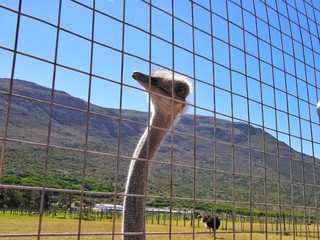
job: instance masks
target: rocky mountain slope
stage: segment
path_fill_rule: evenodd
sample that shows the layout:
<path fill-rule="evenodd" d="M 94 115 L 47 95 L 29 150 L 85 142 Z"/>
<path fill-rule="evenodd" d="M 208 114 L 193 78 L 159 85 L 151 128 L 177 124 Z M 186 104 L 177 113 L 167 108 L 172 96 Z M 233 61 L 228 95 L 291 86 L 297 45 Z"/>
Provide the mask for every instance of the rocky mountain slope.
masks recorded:
<path fill-rule="evenodd" d="M 6 136 L 5 153 L 1 183 L 8 184 L 42 186 L 44 172 L 47 174 L 46 185 L 50 187 L 80 189 L 83 169 L 86 168 L 85 190 L 113 192 L 117 186 L 119 192 L 123 191 L 130 158 L 138 141 L 146 126 L 148 113 L 122 109 L 120 118 L 120 109 L 104 108 L 91 104 L 88 111 L 88 103 L 61 91 L 56 91 L 51 105 L 52 90 L 26 81 L 14 80 L 12 96 L 9 100 L 9 79 L 0 79 L 0 143 Z M 173 197 L 189 199 L 195 198 L 206 201 L 215 199 L 222 202 L 234 201 L 239 202 L 254 202 L 260 204 L 279 204 L 310 205 L 314 204 L 314 190 L 312 186 L 315 178 L 319 182 L 319 176 L 314 176 L 313 160 L 310 156 L 302 155 L 260 128 L 239 122 L 233 122 L 206 116 L 182 115 L 174 128 L 167 136 L 151 166 L 148 183 L 149 194 L 153 195 L 170 196 L 170 190 Z M 9 112 L 9 118 L 7 135 L 5 136 L 6 117 Z M 8 102 L 11 105 L 7 113 Z"/>

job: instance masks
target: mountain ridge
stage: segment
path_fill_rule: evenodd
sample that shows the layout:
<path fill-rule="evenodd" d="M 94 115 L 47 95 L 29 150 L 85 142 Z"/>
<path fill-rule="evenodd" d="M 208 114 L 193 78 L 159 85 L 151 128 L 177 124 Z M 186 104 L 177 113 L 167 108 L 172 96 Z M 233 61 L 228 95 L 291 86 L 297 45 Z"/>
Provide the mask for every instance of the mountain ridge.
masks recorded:
<path fill-rule="evenodd" d="M 300 192 L 304 183 L 311 185 L 320 179 L 318 175 L 314 176 L 314 166 L 312 157 L 299 153 L 260 128 L 240 122 L 231 122 L 206 116 L 195 116 L 186 114 L 181 116 L 174 128 L 174 133 L 169 132 L 152 164 L 148 181 L 148 192 L 154 195 L 169 196 L 171 190 L 173 197 L 211 199 L 216 196 L 217 200 L 247 202 L 253 197 L 255 202 L 275 204 L 281 200 L 285 203 L 312 204 L 311 200 L 306 199 Z M 119 119 L 119 109 L 105 108 L 91 104 L 89 114 L 87 115 L 88 103 L 63 91 L 54 91 L 53 105 L 50 105 L 52 90 L 27 81 L 14 79 L 13 84 L 13 95 L 11 99 L 8 133 L 8 138 L 43 144 L 47 144 L 48 127 L 51 122 L 50 144 L 60 147 L 74 149 L 85 149 L 92 152 L 86 156 L 87 164 L 86 178 L 103 186 L 110 191 L 117 187 L 122 191 L 124 187 L 130 158 L 137 143 L 146 126 L 148 114 L 143 112 L 121 109 L 123 118 Z M 26 144 L 8 142 L 6 146 L 2 181 L 6 184 L 13 184 L 9 180 L 18 172 L 27 179 L 42 176 L 45 150 L 43 147 L 36 147 Z M 84 164 L 84 155 L 73 151 L 50 147 L 48 159 L 48 178 L 59 180 L 80 177 Z M 9 90 L 9 80 L 2 78 L 0 82 L 0 122 L 5 121 Z M 36 185 L 40 183 L 23 181 L 16 184 Z M 0 129 L 0 138 L 4 138 L 4 123 Z M 60 184 L 47 185 L 53 187 L 68 187 Z M 313 192 L 306 190 L 307 196 Z M 276 193 L 281 193 L 279 200 Z M 117 175 L 118 183 L 114 183 Z M 78 186 L 70 185 L 73 189 Z M 171 171 L 173 174 L 171 182 Z"/>

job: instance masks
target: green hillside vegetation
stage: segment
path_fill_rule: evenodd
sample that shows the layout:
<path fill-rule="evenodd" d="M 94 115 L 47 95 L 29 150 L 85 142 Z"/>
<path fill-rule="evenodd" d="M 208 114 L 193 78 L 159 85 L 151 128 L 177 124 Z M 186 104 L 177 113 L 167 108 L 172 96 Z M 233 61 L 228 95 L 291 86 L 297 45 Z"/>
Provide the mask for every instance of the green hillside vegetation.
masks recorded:
<path fill-rule="evenodd" d="M 232 208 L 231 202 L 235 202 L 241 210 L 246 203 L 253 202 L 251 207 L 259 212 L 264 204 L 270 205 L 270 211 L 278 205 L 312 206 L 320 200 L 312 184 L 320 180 L 318 175 L 314 176 L 314 158 L 299 153 L 260 128 L 243 123 L 224 120 L 206 116 L 183 115 L 175 127 L 175 133 L 169 133 L 152 163 L 148 181 L 148 195 L 153 196 L 173 197 L 173 202 L 179 207 L 194 208 L 194 198 L 198 202 L 195 207 L 202 209 L 213 209 L 213 199 Z M 86 111 L 88 103 L 61 91 L 55 91 L 54 101 L 51 108 L 51 90 L 27 81 L 14 80 L 13 95 L 10 100 L 10 111 L 7 136 L 4 136 L 5 124 L 0 124 L 0 140 L 6 137 L 1 183 L 5 185 L 44 187 L 60 189 L 81 190 L 84 166 L 86 170 L 85 175 L 84 190 L 91 193 L 100 192 L 106 193 L 103 197 L 98 194 L 89 197 L 91 202 L 112 201 L 114 191 L 123 192 L 130 158 L 139 139 L 146 126 L 148 113 L 122 109 L 122 118 L 119 120 L 119 110 L 91 105 L 88 117 Z M 4 123 L 7 111 L 9 84 L 8 79 L 0 79 L 0 122 Z M 160 206 L 170 205 L 165 199 L 150 198 L 149 205 Z M 0 201 L 5 198 L 9 191 L 4 188 L 1 192 Z M 49 147 L 47 148 L 50 117 L 51 116 Z M 8 206 L 8 200 L 4 201 L 0 207 Z M 52 190 L 51 197 L 60 195 Z M 88 132 L 86 136 L 87 120 L 89 120 Z"/>

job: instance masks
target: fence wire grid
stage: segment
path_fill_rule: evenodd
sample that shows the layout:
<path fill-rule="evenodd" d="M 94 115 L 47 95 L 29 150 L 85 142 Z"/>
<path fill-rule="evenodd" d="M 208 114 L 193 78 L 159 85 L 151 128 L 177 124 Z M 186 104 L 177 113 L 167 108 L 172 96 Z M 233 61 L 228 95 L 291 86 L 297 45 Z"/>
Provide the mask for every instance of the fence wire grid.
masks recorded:
<path fill-rule="evenodd" d="M 185 76 L 192 82 L 193 90 L 188 99 L 188 109 L 170 130 L 151 163 L 147 184 L 146 203 L 146 235 L 148 239 L 319 239 L 320 165 L 320 117 L 317 112 L 320 90 L 320 4 L 313 0 L 196 0 L 192 1 L 146 0 L 52 0 L 48 1 L 14 0 L 0 0 L 0 223 L 0 239 L 122 239 L 121 212 L 128 169 L 134 149 L 149 121 L 151 108 L 144 89 L 130 76 L 136 70 L 146 74 L 159 69 Z M 207 214 L 217 216 L 221 222 L 220 228 L 211 233 L 204 228 L 201 217 Z"/>

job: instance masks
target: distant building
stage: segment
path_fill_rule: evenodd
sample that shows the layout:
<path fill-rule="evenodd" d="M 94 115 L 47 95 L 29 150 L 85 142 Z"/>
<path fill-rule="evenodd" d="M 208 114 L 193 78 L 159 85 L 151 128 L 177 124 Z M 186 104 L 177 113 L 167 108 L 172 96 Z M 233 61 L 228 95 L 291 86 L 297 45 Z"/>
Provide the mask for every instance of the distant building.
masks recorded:
<path fill-rule="evenodd" d="M 95 204 L 94 208 L 93 209 L 93 210 L 106 212 L 113 211 L 115 206 L 115 211 L 118 212 L 122 212 L 123 208 L 123 206 L 122 205 L 106 204 L 101 203 L 99 204 Z"/>
<path fill-rule="evenodd" d="M 101 211 L 106 212 L 110 212 L 114 210 L 114 205 L 115 207 L 116 212 L 122 212 L 123 208 L 123 206 L 121 205 L 107 204 L 101 203 L 99 204 L 95 204 L 92 210 L 95 211 L 99 212 Z M 170 213 L 170 209 L 167 207 L 165 208 L 146 208 L 146 212 L 163 213 Z M 172 210 L 171 213 L 178 213 L 187 214 L 191 214 L 191 211 L 180 211 Z"/>

